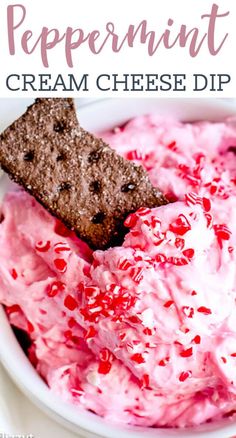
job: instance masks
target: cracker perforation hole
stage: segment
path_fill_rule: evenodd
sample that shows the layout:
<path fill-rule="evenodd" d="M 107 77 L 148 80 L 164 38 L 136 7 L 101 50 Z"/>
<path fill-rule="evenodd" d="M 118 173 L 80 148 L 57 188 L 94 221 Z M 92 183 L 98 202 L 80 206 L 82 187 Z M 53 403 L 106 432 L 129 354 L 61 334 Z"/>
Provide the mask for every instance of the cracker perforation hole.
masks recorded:
<path fill-rule="evenodd" d="M 99 193 L 101 189 L 101 183 L 98 181 L 94 181 L 92 182 L 91 182 L 89 186 L 89 190 L 94 193 Z"/>
<path fill-rule="evenodd" d="M 61 193 L 63 191 L 67 191 L 71 189 L 72 186 L 71 185 L 69 182 L 65 182 L 61 183 L 58 187 L 58 189 Z"/>
<path fill-rule="evenodd" d="M 126 193 L 130 192 L 136 189 L 136 184 L 132 182 L 128 182 L 130 183 L 127 183 L 123 185 L 122 184 L 121 191 L 121 192 Z"/>
<path fill-rule="evenodd" d="M 95 150 L 91 152 L 90 153 L 88 156 L 88 162 L 91 164 L 96 162 L 100 159 L 101 155 L 101 151 L 99 150 Z"/>
<path fill-rule="evenodd" d="M 23 161 L 31 162 L 35 159 L 34 158 L 35 155 L 33 150 L 32 150 L 30 151 L 29 151 L 25 153 L 23 159 L 25 160 Z"/>
<path fill-rule="evenodd" d="M 60 133 L 64 132 L 64 131 L 66 127 L 66 125 L 64 121 L 58 121 L 56 122 L 55 122 L 53 126 L 53 130 L 58 133 Z"/>
<path fill-rule="evenodd" d="M 96 213 L 94 216 L 93 216 L 91 220 L 93 224 L 99 224 L 103 223 L 103 222 L 105 218 L 105 213 L 101 212 Z"/>
<path fill-rule="evenodd" d="M 64 161 L 66 161 L 67 158 L 65 154 L 63 153 L 59 153 L 56 159 L 57 162 Z"/>

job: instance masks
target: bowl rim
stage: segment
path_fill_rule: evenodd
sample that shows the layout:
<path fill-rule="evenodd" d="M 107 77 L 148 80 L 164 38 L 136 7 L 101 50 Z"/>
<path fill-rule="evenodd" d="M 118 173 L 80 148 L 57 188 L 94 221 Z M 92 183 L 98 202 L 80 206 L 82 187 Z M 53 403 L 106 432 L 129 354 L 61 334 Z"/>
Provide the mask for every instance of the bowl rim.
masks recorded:
<path fill-rule="evenodd" d="M 236 422 L 229 423 L 229 421 L 214 422 L 211 424 L 204 424 L 195 428 L 187 429 L 147 428 L 131 426 L 123 426 L 119 424 L 110 424 L 105 420 L 94 414 L 64 402 L 50 390 L 37 373 L 23 352 L 14 335 L 6 316 L 2 306 L 0 306 L 0 359 L 8 373 L 20 389 L 40 408 L 50 416 L 54 417 L 58 421 L 62 423 L 75 432 L 84 434 L 84 436 L 113 438 L 119 438 L 122 436 L 126 438 L 141 438 L 145 432 L 145 436 L 156 438 L 166 436 L 167 432 L 169 437 L 178 437 L 179 436 L 187 438 L 200 437 L 228 438 L 236 433 Z M 154 99 L 146 99 L 139 99 L 139 106 L 143 102 L 152 101 L 151 107 L 169 107 L 188 106 L 200 114 L 197 118 L 199 121 L 202 106 L 209 111 L 217 110 L 213 119 L 219 120 L 217 113 L 222 114 L 222 118 L 229 116 L 236 116 L 236 108 L 235 104 L 227 99 Z M 114 98 L 93 101 L 82 105 L 78 110 L 79 116 L 84 121 L 83 126 L 87 129 L 91 129 L 92 124 L 86 122 L 86 119 L 91 112 L 95 114 L 104 111 L 115 111 L 117 106 L 123 106 L 124 99 Z M 123 118 L 127 120 L 126 114 L 137 105 L 137 98 L 132 99 L 126 98 L 126 111 L 123 111 Z M 5 176 L 2 182 L 7 185 Z M 4 341 L 8 339 L 7 343 Z"/>

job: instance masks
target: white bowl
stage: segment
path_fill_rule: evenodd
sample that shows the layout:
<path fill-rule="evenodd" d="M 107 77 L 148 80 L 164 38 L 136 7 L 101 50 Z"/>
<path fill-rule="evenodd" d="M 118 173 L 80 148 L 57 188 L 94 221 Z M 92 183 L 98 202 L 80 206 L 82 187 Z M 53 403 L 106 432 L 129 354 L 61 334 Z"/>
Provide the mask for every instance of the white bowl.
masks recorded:
<path fill-rule="evenodd" d="M 236 434 L 236 422 L 223 421 L 218 423 L 208 424 L 189 430 L 122 427 L 110 424 L 92 413 L 80 410 L 72 405 L 65 404 L 56 396 L 50 390 L 38 375 L 24 354 L 17 342 L 3 310 L 0 305 L 0 358 L 7 371 L 15 382 L 28 397 L 39 407 L 56 421 L 81 436 L 91 438 L 101 437 L 112 438 L 159 438 L 163 437 L 200 438 L 228 438 Z M 121 124 L 135 116 L 156 111 L 167 116 L 172 115 L 183 121 L 194 121 L 203 119 L 217 121 L 229 116 L 236 115 L 236 107 L 231 100 L 211 99 L 200 99 L 196 100 L 190 99 L 168 99 L 162 100 L 154 99 L 110 99 L 98 100 L 80 107 L 78 102 L 78 109 L 79 119 L 83 127 L 95 132 Z M 11 100 L 0 100 L 0 110 L 2 119 L 0 125 L 0 129 L 4 128 L 25 110 L 30 101 L 25 99 Z M 0 196 L 2 197 L 9 187 L 9 180 L 5 176 L 0 182 Z M 4 118 L 2 109 L 4 104 Z"/>

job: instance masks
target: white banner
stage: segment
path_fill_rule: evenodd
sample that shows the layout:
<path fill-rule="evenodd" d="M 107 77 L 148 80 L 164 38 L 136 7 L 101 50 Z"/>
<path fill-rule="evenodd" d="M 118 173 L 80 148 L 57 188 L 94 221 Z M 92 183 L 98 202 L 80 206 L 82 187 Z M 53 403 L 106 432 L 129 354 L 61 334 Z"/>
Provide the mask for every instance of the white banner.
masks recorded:
<path fill-rule="evenodd" d="M 18 0 L 18 2 L 1 0 L 0 7 L 0 97 L 41 97 L 45 96 L 104 97 L 236 97 L 236 74 L 235 70 L 236 36 L 236 2 L 232 0 L 219 0 L 215 2 L 208 0 L 148 0 L 144 1 L 132 0 L 121 0 L 117 2 L 110 0 L 33 0 Z"/>

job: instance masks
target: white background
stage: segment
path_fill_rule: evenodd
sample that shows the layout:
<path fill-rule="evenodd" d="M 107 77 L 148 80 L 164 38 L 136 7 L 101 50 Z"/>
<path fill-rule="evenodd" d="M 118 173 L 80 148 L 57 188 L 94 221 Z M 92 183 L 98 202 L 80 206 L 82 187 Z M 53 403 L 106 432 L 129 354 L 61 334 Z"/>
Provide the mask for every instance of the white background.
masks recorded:
<path fill-rule="evenodd" d="M 89 92 L 74 92 L 74 96 L 92 97 L 125 96 L 141 96 L 143 92 L 101 92 L 96 88 L 95 79 L 99 74 L 116 73 L 154 73 L 158 74 L 169 73 L 187 73 L 187 92 L 159 92 L 159 97 L 217 97 L 236 97 L 235 47 L 236 43 L 236 0 L 215 0 L 221 13 L 230 11 L 230 16 L 218 19 L 216 36 L 219 43 L 227 31 L 230 35 L 220 53 L 214 57 L 209 54 L 206 43 L 197 58 L 190 58 L 187 48 L 176 47 L 170 50 L 161 47 L 152 57 L 148 56 L 146 46 L 139 44 L 138 39 L 133 48 L 125 48 L 119 53 L 114 54 L 108 44 L 100 55 L 95 55 L 90 52 L 86 43 L 74 52 L 74 69 L 68 69 L 65 62 L 63 42 L 49 54 L 50 67 L 46 70 L 42 66 L 39 47 L 32 55 L 23 54 L 20 44 L 22 33 L 28 29 L 33 31 L 32 41 L 37 40 L 43 25 L 52 28 L 57 27 L 63 35 L 68 26 L 75 28 L 81 28 L 88 32 L 96 29 L 100 30 L 105 38 L 105 24 L 110 21 L 114 22 L 116 30 L 120 35 L 125 35 L 130 24 L 138 25 L 145 18 L 148 22 L 148 29 L 156 31 L 157 36 L 161 36 L 165 29 L 169 18 L 174 20 L 173 30 L 176 37 L 181 24 L 186 24 L 190 29 L 196 26 L 200 27 L 202 36 L 207 30 L 208 19 L 201 20 L 201 15 L 209 13 L 213 4 L 213 0 L 121 0 L 117 1 L 107 0 L 42 0 L 38 1 L 22 0 L 15 2 L 7 0 L 0 0 L 0 97 L 13 97 L 26 96 L 26 92 L 11 92 L 6 88 L 5 81 L 7 75 L 14 73 L 44 73 L 51 74 L 54 78 L 59 74 L 67 75 L 72 72 L 77 78 L 86 73 L 90 74 Z M 8 4 L 21 3 L 27 7 L 27 14 L 24 22 L 16 32 L 16 55 L 10 57 L 8 47 L 6 9 Z M 192 83 L 191 78 L 193 73 L 211 74 L 227 73 L 232 75 L 231 83 L 226 86 L 223 93 L 206 90 L 198 93 L 192 91 Z M 42 93 L 29 91 L 27 97 L 44 96 L 55 96 L 55 92 L 47 92 Z M 149 96 L 157 97 L 157 92 L 149 92 Z M 71 91 L 62 95 L 72 95 Z M 59 91 L 56 96 L 63 94 Z"/>

